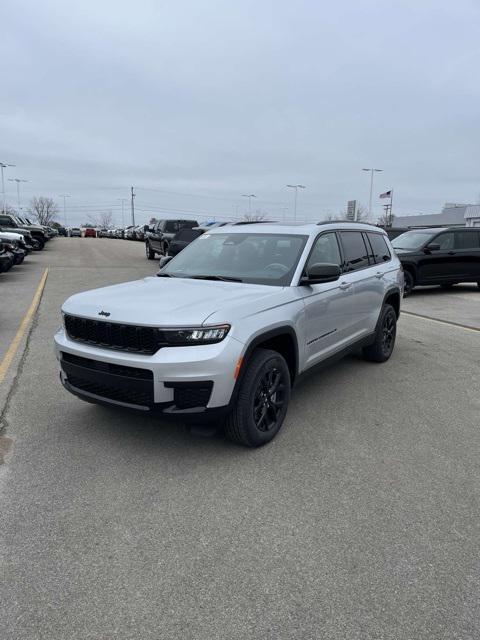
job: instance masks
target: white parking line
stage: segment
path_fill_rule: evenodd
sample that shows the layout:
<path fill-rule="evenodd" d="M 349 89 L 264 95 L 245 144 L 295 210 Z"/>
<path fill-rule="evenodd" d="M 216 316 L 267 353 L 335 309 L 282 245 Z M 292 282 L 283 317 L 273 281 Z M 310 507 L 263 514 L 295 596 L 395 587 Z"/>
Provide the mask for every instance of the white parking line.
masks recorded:
<path fill-rule="evenodd" d="M 410 316 L 414 318 L 418 318 L 427 321 L 442 324 L 463 330 L 476 333 L 480 333 L 480 328 L 464 325 L 463 324 L 445 320 L 442 320 L 419 314 L 402 310 L 401 315 Z"/>

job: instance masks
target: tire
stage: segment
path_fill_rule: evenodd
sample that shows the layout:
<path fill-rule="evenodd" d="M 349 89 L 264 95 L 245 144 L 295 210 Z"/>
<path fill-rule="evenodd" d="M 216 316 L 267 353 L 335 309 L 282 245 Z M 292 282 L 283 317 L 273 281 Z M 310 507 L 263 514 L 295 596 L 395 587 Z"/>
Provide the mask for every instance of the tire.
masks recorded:
<path fill-rule="evenodd" d="M 261 348 L 255 350 L 247 364 L 247 368 L 241 380 L 236 403 L 226 420 L 224 427 L 227 437 L 234 442 L 249 447 L 259 447 L 269 442 L 276 436 L 282 425 L 287 412 L 291 389 L 290 376 L 288 365 L 282 355 L 275 351 Z M 272 394 L 272 387 L 277 390 Z"/>
<path fill-rule="evenodd" d="M 409 271 L 405 270 L 404 273 L 404 296 L 402 297 L 408 297 L 411 293 L 414 287 L 414 280 L 413 276 Z"/>
<path fill-rule="evenodd" d="M 453 285 L 454 287 L 456 283 L 448 283 L 440 285 L 442 289 L 448 290 L 449 289 L 453 288 Z"/>
<path fill-rule="evenodd" d="M 161 245 L 161 255 L 167 256 L 166 255 L 168 254 L 169 244 L 165 242 L 162 242 Z"/>
<path fill-rule="evenodd" d="M 397 318 L 394 308 L 390 304 L 385 304 L 382 309 L 377 326 L 374 342 L 370 345 L 362 349 L 365 360 L 381 363 L 387 361 L 390 357 L 393 351 L 395 343 Z"/>
<path fill-rule="evenodd" d="M 146 256 L 148 260 L 154 260 L 155 258 L 155 252 L 153 251 L 149 242 L 146 242 L 145 244 L 146 252 Z"/>

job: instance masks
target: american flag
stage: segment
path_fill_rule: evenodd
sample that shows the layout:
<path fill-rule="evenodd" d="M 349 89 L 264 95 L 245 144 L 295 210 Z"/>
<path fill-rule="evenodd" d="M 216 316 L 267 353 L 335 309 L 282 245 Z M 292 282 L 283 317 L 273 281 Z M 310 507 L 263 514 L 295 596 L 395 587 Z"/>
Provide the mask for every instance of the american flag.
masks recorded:
<path fill-rule="evenodd" d="M 390 191 L 385 192 L 381 194 L 380 194 L 379 198 L 391 198 L 392 192 L 392 190 L 388 190 Z"/>

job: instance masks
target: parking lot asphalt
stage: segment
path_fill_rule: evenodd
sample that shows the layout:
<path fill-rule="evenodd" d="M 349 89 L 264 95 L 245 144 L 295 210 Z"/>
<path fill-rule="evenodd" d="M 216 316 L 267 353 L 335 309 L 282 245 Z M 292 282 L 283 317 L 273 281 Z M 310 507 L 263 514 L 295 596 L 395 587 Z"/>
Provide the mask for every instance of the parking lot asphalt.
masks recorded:
<path fill-rule="evenodd" d="M 479 332 L 406 314 L 401 317 L 395 353 L 387 364 L 376 365 L 353 356 L 306 380 L 295 391 L 286 421 L 277 439 L 265 448 L 249 451 L 218 438 L 192 437 L 179 425 L 163 423 L 148 417 L 86 404 L 66 393 L 60 385 L 51 339 L 60 322 L 59 307 L 69 293 L 153 274 L 157 264 L 145 260 L 142 244 L 118 240 L 58 238 L 32 260 L 39 267 L 31 270 L 32 292 L 43 268 L 51 268 L 39 309 L 3 413 L 5 428 L 0 444 L 6 458 L 0 468 L 0 637 L 10 640 L 64 639 L 302 639 L 463 640 L 480 638 L 480 466 Z M 465 324 L 478 318 L 480 291 L 464 287 L 460 292 L 414 294 L 405 305 L 407 311 Z"/>

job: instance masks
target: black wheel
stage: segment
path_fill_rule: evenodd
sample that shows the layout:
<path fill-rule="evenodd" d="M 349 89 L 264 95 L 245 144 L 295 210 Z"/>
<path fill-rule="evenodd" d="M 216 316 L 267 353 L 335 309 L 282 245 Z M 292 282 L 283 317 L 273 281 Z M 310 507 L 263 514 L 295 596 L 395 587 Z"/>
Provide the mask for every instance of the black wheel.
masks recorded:
<path fill-rule="evenodd" d="M 168 243 L 164 242 L 162 242 L 161 245 L 161 251 L 162 255 L 166 256 L 168 253 L 169 246 Z"/>
<path fill-rule="evenodd" d="M 257 447 L 265 444 L 273 439 L 280 429 L 286 415 L 290 396 L 290 376 L 288 367 L 284 358 L 276 350 L 256 349 L 247 364 L 247 368 L 241 381 L 236 404 L 225 423 L 225 431 L 228 438 L 237 443 L 250 447 Z"/>
<path fill-rule="evenodd" d="M 152 260 L 155 259 L 155 253 L 152 249 L 149 242 L 146 242 L 145 245 L 146 252 L 146 256 L 148 260 Z"/>
<path fill-rule="evenodd" d="M 457 283 L 448 283 L 440 285 L 442 289 L 443 289 L 447 290 L 453 288 L 453 286 Z"/>
<path fill-rule="evenodd" d="M 384 362 L 389 359 L 393 351 L 395 343 L 397 318 L 394 308 L 387 303 L 383 308 L 380 316 L 373 344 L 363 348 L 363 355 L 367 360 L 375 362 Z"/>
<path fill-rule="evenodd" d="M 414 280 L 413 276 L 409 271 L 405 270 L 404 273 L 404 297 L 408 297 L 411 293 L 414 287 Z"/>

